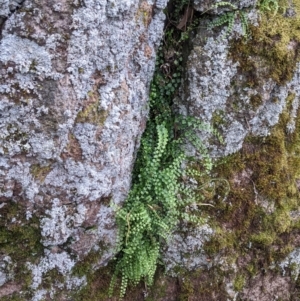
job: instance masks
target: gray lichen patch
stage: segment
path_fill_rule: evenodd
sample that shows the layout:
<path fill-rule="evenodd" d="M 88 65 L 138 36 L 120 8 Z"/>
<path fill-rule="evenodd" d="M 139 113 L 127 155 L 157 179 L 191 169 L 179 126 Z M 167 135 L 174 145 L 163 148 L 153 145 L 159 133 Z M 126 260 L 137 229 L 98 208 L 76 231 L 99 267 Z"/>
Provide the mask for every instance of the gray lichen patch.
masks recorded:
<path fill-rule="evenodd" d="M 171 275 L 180 275 L 179 271 L 190 271 L 201 268 L 205 268 L 210 267 L 210 262 L 207 260 L 208 256 L 205 252 L 203 248 L 205 242 L 209 240 L 214 231 L 208 224 L 203 224 L 203 225 L 192 227 L 185 226 L 171 235 L 170 239 L 168 242 L 167 247 L 164 253 L 163 258 L 166 267 L 166 271 Z"/>
<path fill-rule="evenodd" d="M 51 209 L 45 211 L 45 216 L 41 220 L 41 234 L 43 238 L 43 245 L 45 246 L 56 245 L 60 245 L 66 242 L 71 233 L 72 232 L 70 228 L 72 220 L 71 216 L 67 215 L 67 210 L 66 206 L 61 205 L 58 199 L 54 199 L 52 203 Z"/>
<path fill-rule="evenodd" d="M 44 255 L 38 264 L 27 263 L 27 266 L 30 270 L 32 274 L 32 282 L 30 286 L 34 291 L 32 300 L 41 300 L 48 295 L 51 299 L 55 298 L 55 294 L 56 288 L 62 289 L 66 289 L 69 291 L 75 290 L 86 283 L 86 280 L 84 276 L 80 278 L 75 276 L 71 276 L 71 271 L 75 264 L 75 261 L 71 259 L 69 255 L 65 252 L 58 252 L 54 250 L 50 251 L 46 250 Z"/>
<path fill-rule="evenodd" d="M 289 269 L 291 270 L 291 275 L 296 282 L 298 278 L 300 273 L 300 252 L 299 248 L 295 249 L 279 264 L 279 265 L 282 270 L 283 277 L 286 273 L 288 268 Z"/>
<path fill-rule="evenodd" d="M 10 71 L 17 72 L 22 74 L 31 72 L 38 76 L 43 76 L 51 74 L 52 66 L 51 62 L 51 58 L 49 54 L 46 49 L 27 39 L 23 39 L 17 36 L 13 35 L 5 35 L 1 41 L 0 57 L 3 64 L 7 64 L 12 61 L 16 66 Z M 22 52 L 16 52 L 16 49 L 22 49 Z"/>
<path fill-rule="evenodd" d="M 0 5 L 0 26 L 5 22 L 6 18 L 10 16 L 16 9 L 20 8 L 24 0 L 1 0 Z"/>

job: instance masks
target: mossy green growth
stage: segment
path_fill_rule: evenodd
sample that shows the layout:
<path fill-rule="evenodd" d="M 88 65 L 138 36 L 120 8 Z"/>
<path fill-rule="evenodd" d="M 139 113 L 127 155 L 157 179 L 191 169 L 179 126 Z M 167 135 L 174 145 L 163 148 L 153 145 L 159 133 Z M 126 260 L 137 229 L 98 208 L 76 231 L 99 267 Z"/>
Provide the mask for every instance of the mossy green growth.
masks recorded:
<path fill-rule="evenodd" d="M 22 206 L 12 201 L 8 201 L 0 210 L 1 217 L 0 222 L 0 253 L 10 257 L 13 265 L 8 267 L 12 276 L 13 274 L 13 280 L 22 286 L 25 294 L 30 294 L 29 286 L 30 286 L 32 279 L 31 273 L 26 266 L 26 262 L 33 262 L 43 254 L 43 245 L 40 243 L 41 237 L 38 217 L 33 217 L 27 220 L 24 210 Z M 14 300 L 13 298 L 8 300 Z"/>
<path fill-rule="evenodd" d="M 261 232 L 257 234 L 254 234 L 250 237 L 251 241 L 260 245 L 268 246 L 272 244 L 275 240 L 276 236 L 276 233 L 275 232 L 271 232 L 271 234 L 268 230 L 267 232 Z"/>
<path fill-rule="evenodd" d="M 220 268 L 216 266 L 212 266 L 209 270 L 200 268 L 193 271 L 182 271 L 182 272 L 178 279 L 178 283 L 179 285 L 176 300 L 180 301 L 199 300 L 203 301 L 216 300 L 227 300 L 228 294 L 227 296 L 226 289 L 224 283 L 224 279 L 229 276 L 230 272 L 223 272 Z"/>
<path fill-rule="evenodd" d="M 20 206 L 13 202 L 7 202 L 0 210 L 1 214 L 0 229 L 0 249 L 3 253 L 8 255 L 15 259 L 18 262 L 23 262 L 29 258 L 36 257 L 40 255 L 43 249 L 40 242 L 41 238 L 39 226 L 39 222 L 37 218 L 33 217 L 27 221 L 24 213 L 20 208 Z M 14 218 L 17 221 L 13 222 Z"/>
<path fill-rule="evenodd" d="M 289 112 L 291 108 L 291 106 L 292 104 L 296 96 L 296 95 L 297 94 L 293 93 L 290 92 L 286 98 L 286 105 L 287 103 L 286 108 Z"/>
<path fill-rule="evenodd" d="M 254 87 L 259 85 L 262 79 L 272 78 L 277 83 L 282 85 L 291 80 L 296 68 L 296 64 L 299 60 L 299 54 L 298 49 L 300 41 L 300 0 L 294 0 L 292 6 L 295 11 L 293 16 L 288 17 L 279 12 L 274 17 L 272 12 L 265 12 L 260 15 L 259 26 L 250 26 L 250 34 L 251 38 L 246 43 L 242 40 L 236 40 L 232 42 L 231 53 L 232 58 L 239 62 L 242 72 L 248 76 L 248 85 Z"/>
<path fill-rule="evenodd" d="M 93 124 L 102 126 L 104 123 L 108 115 L 108 111 L 101 109 L 99 109 L 99 96 L 92 91 L 88 93 L 89 104 L 82 109 L 77 115 L 76 120 L 76 122 L 84 123 L 85 122 Z"/>
<path fill-rule="evenodd" d="M 32 165 L 30 170 L 31 172 L 31 173 L 35 179 L 41 182 L 45 182 L 44 181 L 46 177 L 49 173 L 51 170 L 51 165 L 42 166 L 39 164 L 35 164 L 33 165 Z"/>
<path fill-rule="evenodd" d="M 154 301 L 159 300 L 165 298 L 169 296 L 168 287 L 172 283 L 174 282 L 174 279 L 167 278 L 165 274 L 162 270 L 159 270 L 155 278 L 155 280 L 154 285 L 149 289 L 146 299 L 145 297 L 145 301 Z"/>
<path fill-rule="evenodd" d="M 179 297 L 179 301 L 186 301 L 190 300 L 191 296 L 193 296 L 195 290 L 193 284 L 190 280 L 189 278 L 182 279 L 181 290 Z"/>
<path fill-rule="evenodd" d="M 94 268 L 100 260 L 103 253 L 102 251 L 96 251 L 92 250 L 88 255 L 86 255 L 84 259 L 77 262 L 75 266 L 73 267 L 72 272 L 74 276 L 76 276 L 80 277 L 89 275 L 94 273 Z"/>
<path fill-rule="evenodd" d="M 73 269 L 73 275 L 79 277 L 86 276 L 87 284 L 79 290 L 71 293 L 72 300 L 76 301 L 89 300 L 87 301 L 112 300 L 119 300 L 119 291 L 114 292 L 110 298 L 109 295 L 109 289 L 111 281 L 111 278 L 114 272 L 115 266 L 114 262 L 110 262 L 107 266 L 101 267 L 99 269 L 98 263 L 103 253 L 96 251 L 91 251 L 84 259 L 76 264 Z M 130 287 L 128 289 L 127 296 L 123 301 L 140 300 L 134 296 L 141 290 L 141 287 L 134 288 Z M 117 280 L 117 285 L 120 286 L 120 279 Z"/>
<path fill-rule="evenodd" d="M 24 295 L 23 295 L 18 292 L 17 293 L 13 293 L 12 295 L 7 296 L 3 296 L 1 297 L 1 301 L 24 301 L 25 299 L 24 300 Z"/>
<path fill-rule="evenodd" d="M 242 291 L 243 288 L 245 284 L 246 280 L 244 275 L 243 274 L 239 274 L 239 276 L 238 274 L 234 280 L 233 285 L 235 291 L 238 292 Z"/>
<path fill-rule="evenodd" d="M 250 104 L 252 108 L 252 109 L 256 110 L 262 103 L 262 99 L 260 95 L 258 94 L 256 95 L 251 95 L 250 100 Z"/>
<path fill-rule="evenodd" d="M 226 119 L 225 112 L 221 110 L 217 110 L 213 112 L 212 119 L 212 124 L 213 128 L 220 128 L 223 124 L 227 123 L 225 121 Z"/>
<path fill-rule="evenodd" d="M 216 230 L 212 239 L 205 244 L 205 249 L 209 255 L 213 256 L 217 254 L 237 254 L 239 258 L 251 255 L 252 259 L 250 263 L 242 267 L 239 273 L 251 277 L 258 273 L 263 265 L 267 270 L 270 265 L 283 259 L 295 247 L 292 234 L 294 230 L 299 228 L 299 219 L 292 219 L 291 212 L 298 212 L 300 205 L 299 183 L 300 175 L 300 120 L 299 112 L 296 121 L 296 131 L 289 134 L 286 129 L 290 118 L 288 112 L 283 112 L 279 122 L 271 131 L 270 135 L 266 137 L 258 137 L 248 136 L 245 141 L 241 150 L 237 153 L 221 159 L 217 164 L 213 171 L 216 177 L 227 178 L 231 187 L 230 193 L 225 201 L 221 201 L 215 196 L 214 201 L 214 207 L 205 207 L 201 210 L 213 217 L 212 222 Z"/>

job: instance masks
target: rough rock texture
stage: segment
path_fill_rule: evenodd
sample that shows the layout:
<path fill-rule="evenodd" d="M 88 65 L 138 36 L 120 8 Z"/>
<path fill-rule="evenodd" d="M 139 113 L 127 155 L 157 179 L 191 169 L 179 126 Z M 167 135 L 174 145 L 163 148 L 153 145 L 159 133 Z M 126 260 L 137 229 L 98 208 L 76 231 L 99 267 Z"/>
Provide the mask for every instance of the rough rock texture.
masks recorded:
<path fill-rule="evenodd" d="M 193 228 L 189 228 L 185 226 L 181 227 L 180 232 L 175 232 L 168 243 L 167 249 L 164 253 L 164 264 L 166 265 L 166 269 L 169 274 L 176 276 L 175 270 L 179 268 L 185 268 L 183 269 L 193 270 L 200 267 L 209 267 L 210 263 L 207 259 L 207 254 L 204 252 L 203 247 L 204 243 L 209 240 L 214 231 L 207 225 L 203 225 Z"/>
<path fill-rule="evenodd" d="M 295 95 L 292 105 L 291 119 L 287 126 L 287 131 L 295 131 L 295 118 L 298 105 L 299 90 L 297 86 L 299 75 L 299 65 L 297 64 L 293 78 L 284 85 L 280 85 L 269 77 L 263 69 L 264 62 L 259 62 L 263 65 L 256 70 L 254 76 L 258 77 L 261 83 L 253 85 L 249 82 L 249 73 L 244 72 L 243 67 L 238 61 L 232 59 L 230 45 L 234 36 L 240 33 L 240 24 L 236 24 L 236 30 L 229 39 L 224 39 L 225 28 L 217 37 L 210 32 L 198 34 L 193 41 L 193 48 L 188 60 L 186 79 L 188 83 L 183 94 L 184 104 L 180 106 L 182 111 L 186 111 L 193 116 L 200 116 L 203 121 L 209 124 L 219 122 L 218 126 L 222 132 L 224 140 L 224 146 L 217 145 L 212 146 L 210 141 L 207 145 L 213 148 L 212 152 L 213 156 L 222 156 L 234 153 L 241 149 L 245 137 L 250 133 L 254 135 L 267 136 L 270 132 L 270 128 L 278 123 L 280 115 L 285 108 L 288 95 Z M 254 103 L 256 97 L 260 103 Z M 257 56 L 253 61 L 261 59 Z"/>
<path fill-rule="evenodd" d="M 118 206 L 122 204 L 129 190 L 132 167 L 147 117 L 149 84 L 153 73 L 156 50 L 163 33 L 165 1 L 109 0 L 39 1 L 0 1 L 1 32 L 0 57 L 0 296 L 3 300 L 106 300 L 111 273 L 110 267 L 104 267 L 114 254 L 116 231 L 112 201 Z M 152 291 L 142 286 L 128 291 L 125 301 L 153 300 L 158 301 L 185 300 L 206 301 L 249 300 L 299 300 L 300 242 L 300 119 L 299 115 L 300 79 L 300 1 L 295 0 L 275 16 L 260 11 L 255 2 L 246 0 L 236 4 L 249 18 L 248 40 L 242 38 L 241 12 L 237 11 L 233 31 L 226 36 L 227 24 L 207 30 L 209 23 L 230 10 L 231 6 L 210 10 L 214 2 L 194 0 L 195 18 L 200 18 L 200 25 L 186 49 L 182 86 L 175 100 L 174 109 L 183 114 L 199 118 L 221 134 L 223 141 L 219 141 L 210 131 L 198 132 L 216 163 L 210 179 L 205 179 L 210 189 L 199 214 L 205 223 L 194 227 L 183 222 L 165 247 L 162 259 L 169 274 L 177 277 L 169 278 L 158 271 Z M 188 144 L 187 152 L 199 159 L 202 155 Z M 182 14 L 187 16 L 190 10 L 183 9 Z"/>
<path fill-rule="evenodd" d="M 299 22 L 299 1 L 293 1 L 292 5 L 285 8 L 293 13 L 281 13 L 274 17 L 256 8 L 254 2 L 240 2 L 238 7 L 248 14 L 249 35 L 248 39 L 242 37 L 243 31 L 239 11 L 234 22 L 233 32 L 227 33 L 228 22 L 209 30 L 207 25 L 230 8 L 207 11 L 213 3 L 206 1 L 194 1 L 194 8 L 205 14 L 201 19 L 199 28 L 193 37 L 188 52 L 184 76 L 180 93 L 175 99 L 177 111 L 184 115 L 197 117 L 220 133 L 223 141 L 219 141 L 213 134 L 206 131 L 198 132 L 198 136 L 203 140 L 216 164 L 212 174 L 220 184 L 216 186 L 215 196 L 206 201 L 214 207 L 201 208 L 204 216 L 208 218 L 206 227 L 211 231 L 202 236 L 203 244 L 196 251 L 182 257 L 186 248 L 185 239 L 194 243 L 202 241 L 191 231 L 177 232 L 165 259 L 166 264 L 185 280 L 181 287 L 183 295 L 189 300 L 298 300 L 299 296 L 299 192 L 299 87 L 300 69 L 298 49 L 300 41 L 299 30 L 295 28 Z M 185 147 L 190 155 L 201 159 L 201 154 L 190 144 Z M 224 179 L 228 180 L 230 191 L 228 196 L 222 183 Z"/>
<path fill-rule="evenodd" d="M 13 258 L 16 252 L 4 246 L 0 253 L 11 257 L 11 269 L 7 269 L 7 259 L 1 260 L 0 292 L 2 296 L 13 292 L 13 284 L 21 264 L 24 270 L 31 271 L 33 276 L 29 284 L 34 293 L 32 300 L 41 300 L 46 297 L 54 298 L 57 287 L 70 289 L 83 284 L 86 278 L 71 277 L 70 272 L 78 260 L 82 259 L 92 250 L 103 252 L 97 264 L 103 266 L 112 255 L 116 237 L 113 210 L 109 205 L 110 201 L 120 204 L 126 196 L 130 185 L 131 171 L 148 110 L 147 99 L 149 84 L 153 73 L 156 50 L 162 36 L 165 17 L 162 11 L 167 1 L 108 0 L 42 1 L 1 1 L 0 6 L 0 16 L 6 19 L 1 31 L 0 56 L 0 130 L 0 210 L 5 218 L 0 226 L 9 226 L 6 233 L 4 229 L 1 237 L 10 237 L 11 231 L 27 226 L 35 228 L 34 235 L 40 238 L 36 241 L 39 251 L 31 262 L 29 257 L 21 260 Z M 55 270 L 62 278 L 45 287 L 45 274 Z M 10 207 L 18 204 L 17 210 L 13 214 Z M 25 237 L 26 243 L 31 238 Z M 9 284 L 12 289 L 7 291 Z"/>

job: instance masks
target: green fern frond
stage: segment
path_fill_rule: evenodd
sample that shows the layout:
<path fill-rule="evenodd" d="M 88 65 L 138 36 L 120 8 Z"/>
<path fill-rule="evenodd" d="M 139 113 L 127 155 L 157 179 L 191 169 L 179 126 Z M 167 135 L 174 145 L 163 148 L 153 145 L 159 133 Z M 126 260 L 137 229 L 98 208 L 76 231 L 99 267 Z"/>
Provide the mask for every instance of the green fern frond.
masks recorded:
<path fill-rule="evenodd" d="M 227 12 L 218 17 L 210 23 L 208 27 L 209 29 L 213 29 L 215 27 L 221 26 L 227 23 L 229 24 L 232 23 L 232 24 L 234 23 L 235 13 L 233 12 Z"/>
<path fill-rule="evenodd" d="M 233 9 L 234 10 L 238 9 L 237 6 L 229 2 L 224 1 L 220 1 L 222 2 L 219 2 L 215 4 L 210 7 L 210 11 L 211 9 L 215 9 L 221 7 L 229 7 Z"/>
<path fill-rule="evenodd" d="M 263 12 L 269 11 L 273 11 L 273 15 L 274 17 L 277 13 L 279 9 L 279 5 L 278 0 L 261 0 L 260 2 L 259 0 L 258 6 L 257 4 L 259 10 Z"/>
<path fill-rule="evenodd" d="M 141 144 L 135 168 L 132 187 L 122 208 L 114 205 L 118 230 L 117 239 L 117 255 L 115 271 L 112 277 L 109 289 L 109 295 L 112 296 L 117 279 L 121 277 L 120 292 L 120 298 L 124 297 L 128 285 L 138 283 L 143 280 L 148 285 L 152 285 L 157 265 L 160 261 L 160 245 L 163 240 L 167 241 L 170 235 L 180 220 L 185 219 L 196 224 L 201 221 L 197 216 L 182 213 L 187 205 L 199 203 L 199 192 L 196 193 L 195 189 L 184 183 L 183 178 L 187 176 L 193 179 L 193 174 L 189 174 L 182 167 L 183 163 L 190 159 L 184 154 L 183 147 L 186 143 L 191 143 L 197 150 L 203 164 L 204 173 L 210 173 L 212 162 L 205 147 L 195 131 L 209 131 L 213 133 L 209 126 L 205 125 L 197 118 L 180 116 L 175 118 L 171 109 L 171 93 L 170 80 L 157 71 L 150 87 L 150 99 L 152 115 L 141 140 Z"/>
<path fill-rule="evenodd" d="M 224 38 L 231 34 L 233 30 L 234 24 L 237 18 L 240 17 L 240 20 L 242 28 L 242 32 L 243 36 L 247 38 L 249 35 L 249 29 L 247 17 L 245 12 L 238 10 L 237 6 L 229 2 L 225 2 L 221 1 L 212 6 L 209 10 L 214 9 L 220 7 L 226 7 L 226 6 L 232 9 L 232 11 L 226 12 L 209 23 L 208 28 L 209 29 L 213 29 L 213 28 L 227 24 L 228 27 L 225 33 Z M 267 1 L 278 1 L 276 0 L 264 0 Z"/>
<path fill-rule="evenodd" d="M 239 15 L 240 15 L 241 24 L 242 28 L 242 33 L 245 38 L 248 38 L 249 36 L 249 26 L 247 17 L 246 13 L 245 13 L 241 11 L 240 11 Z"/>

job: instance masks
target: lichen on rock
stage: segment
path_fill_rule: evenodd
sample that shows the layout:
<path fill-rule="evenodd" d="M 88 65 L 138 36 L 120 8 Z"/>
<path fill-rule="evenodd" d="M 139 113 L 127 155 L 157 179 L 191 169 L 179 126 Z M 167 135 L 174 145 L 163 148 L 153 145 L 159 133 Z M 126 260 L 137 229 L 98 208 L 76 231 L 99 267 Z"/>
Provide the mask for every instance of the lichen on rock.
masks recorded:
<path fill-rule="evenodd" d="M 39 219 L 39 237 L 43 251 L 33 263 L 29 257 L 27 267 L 35 277 L 30 283 L 33 294 L 29 296 L 29 291 L 23 296 L 26 300 L 59 299 L 58 291 L 66 291 L 62 295 L 84 284 L 83 280 L 72 278 L 72 269 L 91 252 L 99 252 L 96 267 L 103 265 L 114 255 L 116 233 L 114 211 L 109 205 L 110 199 L 119 204 L 123 202 L 130 187 L 132 167 L 148 112 L 147 105 L 148 90 L 154 69 L 156 51 L 162 36 L 165 17 L 163 11 L 167 1 L 110 1 L 95 0 L 50 2 L 26 1 L 4 1 L 0 6 L 0 12 L 5 21 L 1 29 L 0 56 L 1 129 L 0 140 L 1 183 L 0 190 L 1 210 L 5 210 L 8 203 L 21 204 L 24 212 L 19 223 L 29 223 L 33 219 Z M 53 276 L 48 286 L 45 282 L 48 274 L 55 273 L 56 269 L 63 279 L 56 285 Z M 26 284 L 21 280 L 3 277 L 4 285 Z M 138 13 L 142 6 L 150 8 L 147 23 Z M 1 253 L 7 254 L 6 246 L 1 244 Z M 2 286 L 0 292 L 6 293 L 12 294 Z M 12 257 L 13 264 L 19 266 L 18 260 Z"/>

